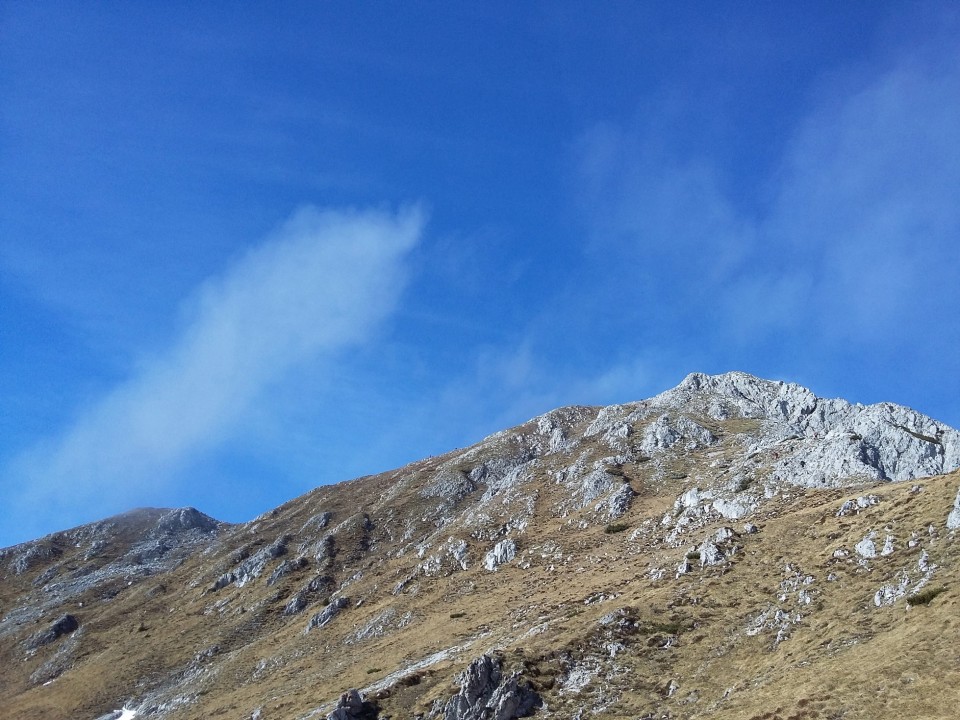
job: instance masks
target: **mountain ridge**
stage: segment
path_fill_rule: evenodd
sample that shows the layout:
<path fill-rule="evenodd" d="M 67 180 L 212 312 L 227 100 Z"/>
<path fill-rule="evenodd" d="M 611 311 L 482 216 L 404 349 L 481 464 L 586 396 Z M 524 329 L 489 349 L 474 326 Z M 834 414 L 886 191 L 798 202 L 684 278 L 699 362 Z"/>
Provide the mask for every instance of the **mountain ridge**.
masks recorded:
<path fill-rule="evenodd" d="M 679 697 L 677 688 L 689 686 L 686 667 L 712 664 L 689 637 L 716 637 L 727 656 L 749 668 L 744 648 L 758 639 L 779 663 L 781 646 L 806 643 L 807 624 L 831 611 L 838 582 L 864 595 L 869 623 L 954 576 L 952 510 L 960 460 L 960 432 L 908 408 L 885 402 L 867 406 L 819 398 L 802 386 L 735 373 L 712 376 L 693 373 L 675 387 L 647 400 L 611 406 L 558 408 L 467 447 L 375 475 L 313 490 L 244 524 L 226 525 L 191 509 L 137 511 L 0 550 L 0 658 L 8 663 L 0 702 L 38 717 L 98 717 L 125 704 L 142 717 L 313 717 L 338 712 L 338 720 L 367 716 L 471 718 L 487 711 L 507 720 L 521 710 L 545 717 L 633 717 L 666 711 L 672 717 L 761 715 L 767 685 L 709 696 L 718 678 L 704 670 L 696 690 Z M 806 696 L 802 717 L 826 717 L 839 698 L 816 700 Z M 744 614 L 717 580 L 733 576 L 751 612 Z M 782 548 L 768 530 L 805 537 L 812 547 Z M 704 606 L 729 600 L 728 617 L 717 623 Z M 798 556 L 771 570 L 768 553 Z M 122 669 L 106 684 L 95 673 L 105 666 Z M 925 611 L 957 602 L 949 589 Z M 898 628 L 875 632 L 870 641 L 882 646 Z M 631 688 L 617 667 L 629 665 L 638 673 Z M 735 712 L 731 694 L 752 699 Z M 781 591 L 770 594 L 747 589 L 771 584 Z M 674 673 L 659 686 L 647 676 Z M 362 694 L 335 698 L 353 686 Z M 816 517 L 813 531 L 798 519 Z M 447 685 L 456 676 L 460 695 Z"/>

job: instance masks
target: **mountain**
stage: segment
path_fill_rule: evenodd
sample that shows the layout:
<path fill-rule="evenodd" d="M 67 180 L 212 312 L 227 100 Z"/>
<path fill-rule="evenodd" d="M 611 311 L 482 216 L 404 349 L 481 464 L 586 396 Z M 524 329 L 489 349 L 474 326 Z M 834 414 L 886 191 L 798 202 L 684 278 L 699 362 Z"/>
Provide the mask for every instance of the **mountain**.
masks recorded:
<path fill-rule="evenodd" d="M 613 406 L 561 408 L 461 449 L 392 471 L 317 489 L 240 526 L 221 523 L 193 509 L 142 509 L 0 551 L 0 717 L 42 719 L 189 718 L 298 719 L 416 718 L 453 720 L 537 718 L 953 718 L 958 715 L 960 546 L 960 433 L 917 412 L 889 403 L 866 406 L 819 398 L 798 385 L 731 373 L 687 376 L 678 386 L 646 401 Z"/>

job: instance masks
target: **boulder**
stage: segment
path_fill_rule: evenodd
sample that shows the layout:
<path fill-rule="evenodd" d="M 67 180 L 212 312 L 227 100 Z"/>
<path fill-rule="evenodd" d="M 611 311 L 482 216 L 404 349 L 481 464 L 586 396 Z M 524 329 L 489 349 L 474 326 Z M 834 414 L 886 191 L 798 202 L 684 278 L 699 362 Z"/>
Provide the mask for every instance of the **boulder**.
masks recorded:
<path fill-rule="evenodd" d="M 874 539 L 876 536 L 876 532 L 870 532 L 865 538 L 855 545 L 855 550 L 857 554 L 863 558 L 868 559 L 877 557 L 877 551 Z"/>
<path fill-rule="evenodd" d="M 858 514 L 862 510 L 879 503 L 880 499 L 877 495 L 872 495 L 863 496 L 845 501 L 841 506 L 837 513 L 838 517 Z"/>
<path fill-rule="evenodd" d="M 485 555 L 484 566 L 489 571 L 494 571 L 501 565 L 509 562 L 514 559 L 517 553 L 517 546 L 515 541 L 511 539 L 506 539 L 497 543 L 492 550 Z"/>
<path fill-rule="evenodd" d="M 530 715 L 543 704 L 541 698 L 517 672 L 504 677 L 500 661 L 489 655 L 482 655 L 471 663 L 465 671 L 458 676 L 460 687 L 458 694 L 450 698 L 443 707 L 442 714 L 443 720 L 512 720 Z"/>
<path fill-rule="evenodd" d="M 45 630 L 31 637 L 27 642 L 27 647 L 32 650 L 54 642 L 61 637 L 74 632 L 79 628 L 79 622 L 75 616 L 69 614 L 65 614 L 56 620 Z"/>
<path fill-rule="evenodd" d="M 375 704 L 364 699 L 358 690 L 351 689 L 341 695 L 334 710 L 326 716 L 328 720 L 375 720 L 380 712 Z"/>

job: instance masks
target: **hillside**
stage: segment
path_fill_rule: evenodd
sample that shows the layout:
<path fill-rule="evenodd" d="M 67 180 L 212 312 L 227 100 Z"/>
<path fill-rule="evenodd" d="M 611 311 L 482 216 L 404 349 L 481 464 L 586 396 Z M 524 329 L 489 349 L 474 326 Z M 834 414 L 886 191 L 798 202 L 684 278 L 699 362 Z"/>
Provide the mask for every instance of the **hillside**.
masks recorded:
<path fill-rule="evenodd" d="M 800 386 L 731 373 L 717 376 L 689 375 L 679 386 L 646 401 L 615 406 L 561 408 L 463 449 L 377 475 L 317 489 L 242 525 L 224 525 L 195 510 L 139 510 L 0 551 L 0 716 L 15 718 L 253 718 L 259 720 L 322 718 L 545 718 L 954 718 L 957 714 L 960 552 L 960 432 L 913 411 L 890 403 L 867 406 L 822 399 Z"/>

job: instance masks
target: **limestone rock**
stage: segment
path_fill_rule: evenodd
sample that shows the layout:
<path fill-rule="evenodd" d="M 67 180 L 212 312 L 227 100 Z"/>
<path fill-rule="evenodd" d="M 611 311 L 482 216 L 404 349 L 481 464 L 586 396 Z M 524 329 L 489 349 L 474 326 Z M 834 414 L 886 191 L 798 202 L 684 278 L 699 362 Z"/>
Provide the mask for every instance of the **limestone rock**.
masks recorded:
<path fill-rule="evenodd" d="M 898 481 L 945 473 L 960 467 L 960 432 L 908 408 L 889 403 L 866 406 L 852 404 L 846 401 L 819 398 L 807 389 L 795 384 L 760 379 L 744 373 L 735 372 L 714 376 L 692 373 L 677 387 L 651 399 L 650 404 L 657 407 L 704 413 L 716 418 L 736 416 L 761 420 L 763 432 L 757 443 L 757 449 L 777 447 L 772 476 L 775 480 L 806 486 L 841 486 L 847 478 Z"/>
<path fill-rule="evenodd" d="M 500 662 L 489 655 L 483 655 L 473 661 L 458 678 L 460 689 L 458 694 L 449 699 L 443 707 L 442 714 L 443 720 L 512 720 L 530 715 L 541 705 L 541 699 L 517 673 L 504 676 Z M 432 713 L 430 717 L 438 717 Z"/>
<path fill-rule="evenodd" d="M 737 551 L 737 547 L 733 542 L 737 535 L 730 527 L 721 527 L 695 549 L 694 553 L 698 555 L 701 567 L 721 564 Z"/>
<path fill-rule="evenodd" d="M 375 704 L 364 699 L 358 690 L 351 689 L 341 695 L 334 710 L 326 716 L 328 720 L 376 720 L 379 712 Z"/>
<path fill-rule="evenodd" d="M 301 532 L 324 529 L 328 526 L 332 518 L 332 513 L 328 511 L 323 511 L 312 516 L 305 522 L 301 529 Z"/>
<path fill-rule="evenodd" d="M 737 520 L 742 518 L 751 512 L 753 508 L 749 502 L 744 498 L 726 499 L 719 498 L 714 500 L 712 506 L 722 518 L 733 520 Z"/>
<path fill-rule="evenodd" d="M 272 586 L 283 577 L 288 574 L 304 568 L 309 564 L 305 557 L 300 556 L 294 559 L 289 559 L 284 561 L 276 567 L 267 580 L 267 585 Z"/>
<path fill-rule="evenodd" d="M 877 549 L 874 540 L 876 533 L 871 531 L 865 538 L 855 545 L 854 550 L 861 558 L 870 559 L 877 557 Z"/>
<path fill-rule="evenodd" d="M 865 496 L 861 496 L 855 499 L 848 500 L 843 503 L 837 513 L 838 517 L 860 514 L 860 511 L 879 503 L 881 499 L 877 496 L 872 494 Z"/>
<path fill-rule="evenodd" d="M 960 491 L 959 489 L 952 509 L 948 515 L 946 523 L 947 529 L 952 530 L 960 528 Z"/>
<path fill-rule="evenodd" d="M 155 534 L 166 535 L 176 535 L 194 530 L 204 533 L 212 533 L 219 529 L 220 523 L 203 513 L 191 507 L 171 510 L 163 515 L 156 524 Z"/>
<path fill-rule="evenodd" d="M 484 560 L 484 566 L 489 571 L 494 571 L 500 566 L 514 559 L 517 553 L 517 546 L 515 541 L 511 539 L 506 539 L 497 543 L 492 550 L 487 553 Z"/>
<path fill-rule="evenodd" d="M 56 620 L 45 630 L 31 637 L 27 642 L 27 648 L 32 650 L 54 642 L 61 637 L 72 633 L 79 628 L 79 622 L 76 617 L 70 614 L 64 614 Z"/>
<path fill-rule="evenodd" d="M 315 614 L 309 622 L 306 631 L 308 632 L 313 629 L 321 628 L 330 623 L 337 614 L 349 604 L 347 598 L 341 597 L 332 601 L 321 611 Z"/>
<path fill-rule="evenodd" d="M 282 556 L 287 552 L 287 545 L 291 539 L 289 535 L 283 535 L 268 546 L 263 548 L 253 555 L 240 562 L 233 570 L 220 576 L 213 585 L 212 590 L 219 590 L 231 584 L 242 587 L 260 576 L 269 562 Z"/>
<path fill-rule="evenodd" d="M 623 482 L 615 491 L 611 493 L 601 507 L 604 511 L 606 519 L 611 520 L 619 518 L 629 510 L 633 500 L 637 494 L 628 482 Z"/>

